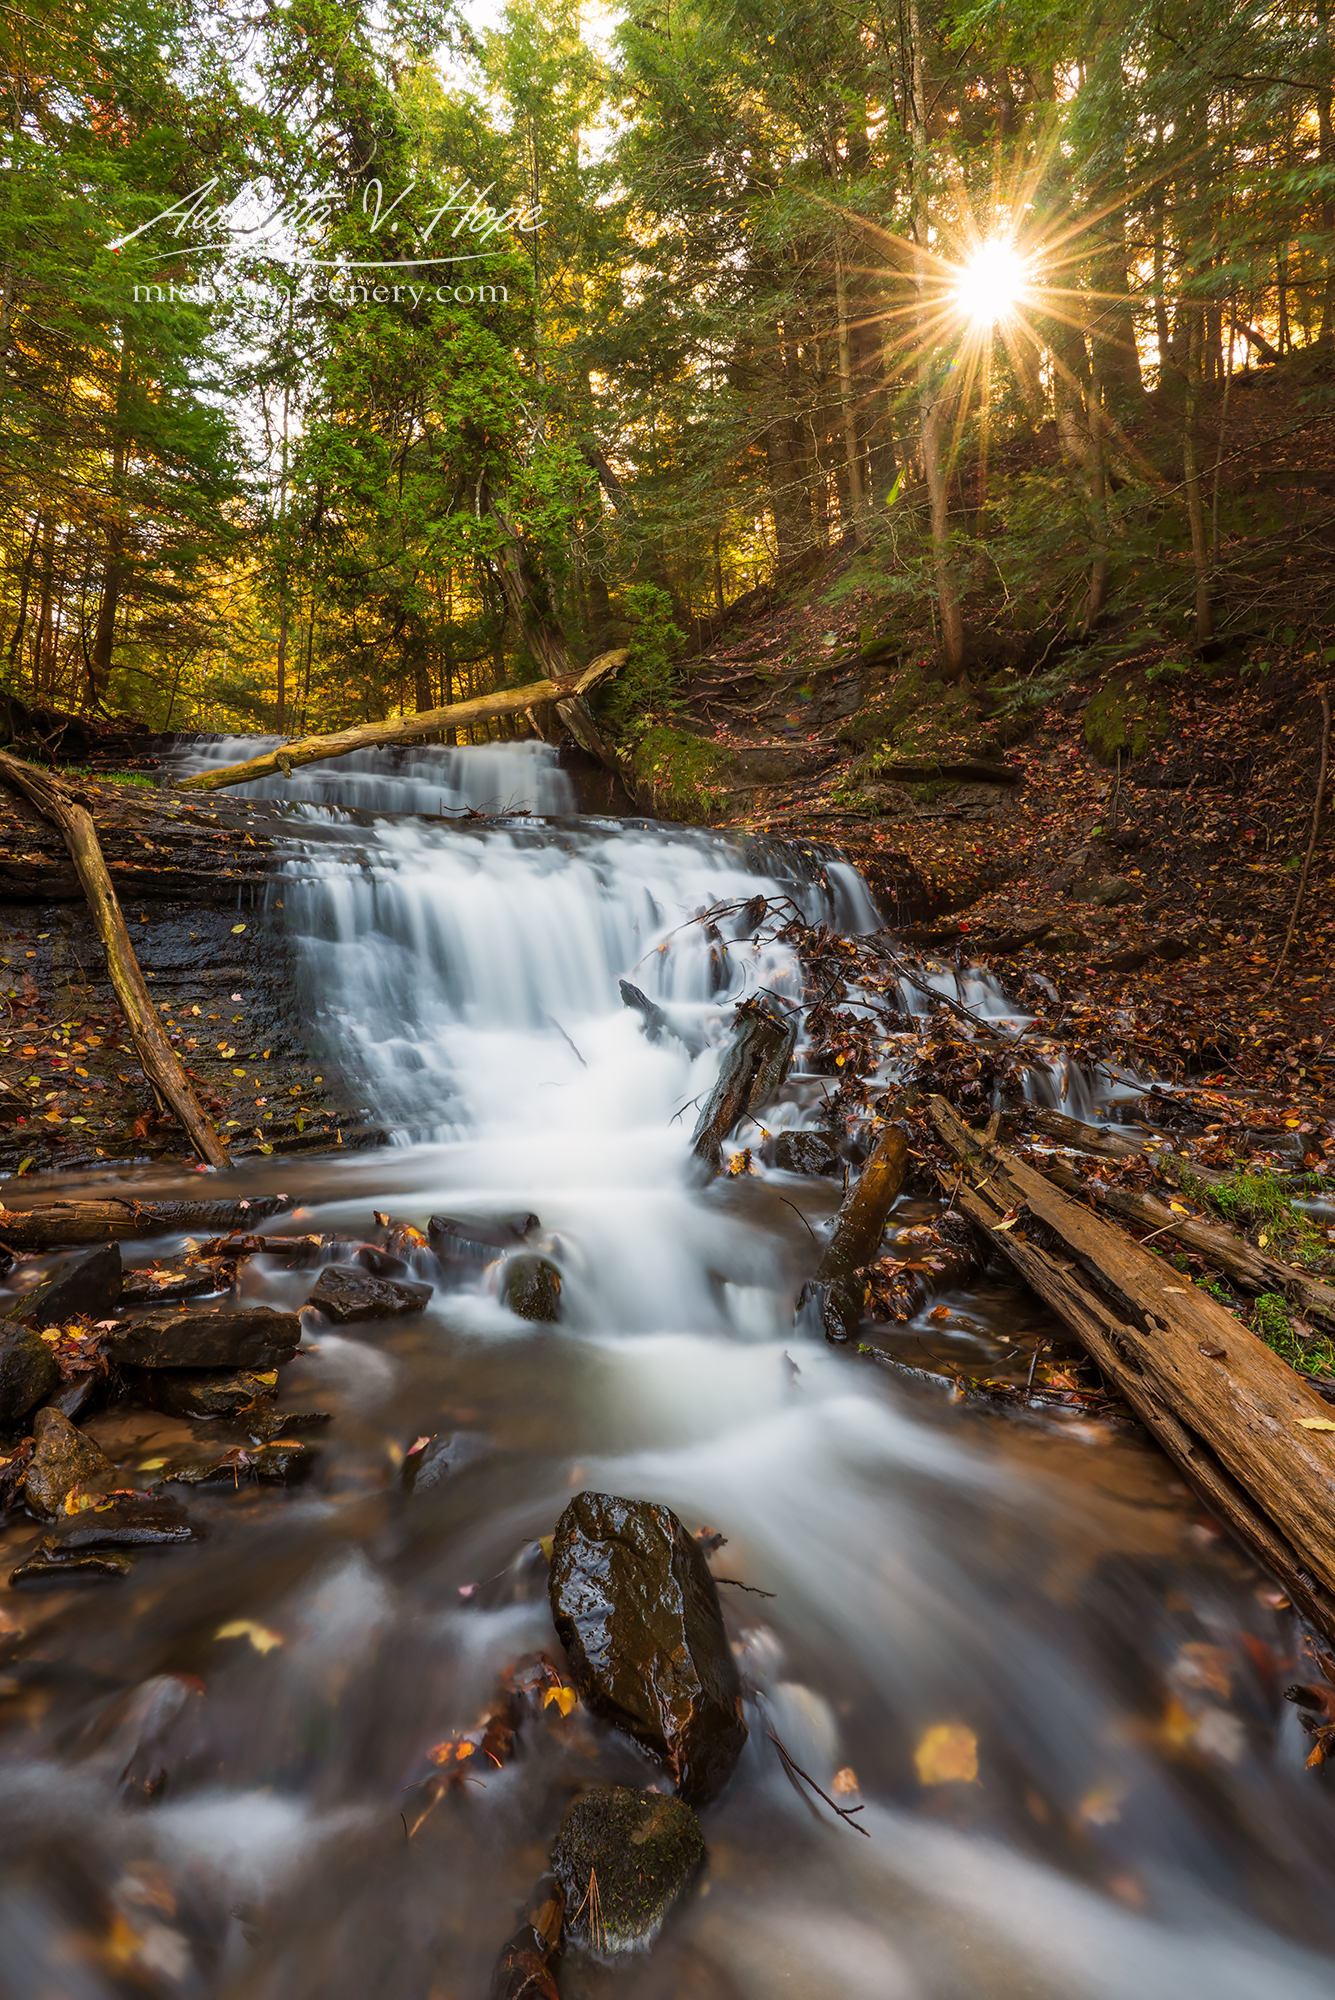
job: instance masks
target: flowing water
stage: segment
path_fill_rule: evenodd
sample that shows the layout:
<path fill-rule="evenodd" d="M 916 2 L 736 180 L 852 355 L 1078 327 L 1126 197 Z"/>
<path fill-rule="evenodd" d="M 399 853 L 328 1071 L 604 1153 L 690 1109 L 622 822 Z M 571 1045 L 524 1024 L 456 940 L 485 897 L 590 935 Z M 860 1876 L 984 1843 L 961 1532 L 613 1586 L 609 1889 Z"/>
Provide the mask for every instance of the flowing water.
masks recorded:
<path fill-rule="evenodd" d="M 298 940 L 312 1031 L 340 1056 L 397 1141 L 379 1153 L 269 1160 L 227 1177 L 240 1194 L 286 1191 L 302 1203 L 281 1229 L 373 1233 L 375 1209 L 405 1220 L 534 1212 L 564 1278 L 560 1326 L 526 1325 L 499 1304 L 494 1270 L 452 1290 L 428 1254 L 417 1261 L 439 1289 L 420 1318 L 335 1330 L 309 1314 L 303 1354 L 282 1377 L 281 1407 L 333 1412 L 307 1486 L 191 1492 L 208 1544 L 147 1557 L 119 1584 L 9 1595 L 0 1699 L 1 1992 L 32 2000 L 147 1995 L 263 2000 L 479 2000 L 573 1788 L 590 1781 L 655 1782 L 656 1767 L 625 1743 L 553 1708 L 525 1725 L 516 1760 L 444 1799 L 413 1833 L 431 1745 L 475 1723 L 511 1662 L 554 1645 L 539 1541 L 581 1487 L 655 1498 L 728 1538 L 715 1559 L 722 1597 L 750 1693 L 748 1748 L 725 1794 L 702 1815 L 711 1858 L 704 1883 L 651 1957 L 611 1973 L 567 1962 L 562 1994 L 634 2000 L 991 2000 L 1313 1999 L 1330 1991 L 1335 1943 L 1331 1809 L 1282 1686 L 1305 1673 L 1272 1590 L 1197 1510 L 1160 1457 L 1134 1432 L 974 1407 L 821 1341 L 794 1323 L 795 1301 L 840 1186 L 764 1171 L 699 1184 L 688 1141 L 735 999 L 757 987 L 796 999 L 797 966 L 740 907 L 759 894 L 852 929 L 876 922 L 858 878 L 820 851 L 743 845 L 704 833 L 567 818 L 506 825 L 389 818 L 408 784 L 464 804 L 512 782 L 507 752 L 414 753 L 296 816 L 282 916 Z M 128 1408 L 89 1422 L 129 1484 L 151 1484 L 155 1460 L 202 1452 L 207 1428 Z M 947 1336 L 990 1356 L 1035 1337 L 1033 1303 L 995 1289 L 945 1301 Z M 316 1275 L 258 1257 L 243 1267 L 242 1298 L 301 1306 Z M 417 1437 L 452 1436 L 452 1471 L 431 1492 L 405 1497 L 398 1467 Z M 786 1778 L 768 1729 L 826 1791 L 864 1804 L 858 1833 Z M 829 1082 L 801 1070 L 768 1124 L 812 1123 Z M 528 802 L 568 810 L 550 752 L 527 752 Z M 626 977 L 664 1008 L 672 1032 L 652 1044 L 617 989 Z M 16 1561 L 40 1531 L 11 1525 L 3 1554 Z M 178 1246 L 131 1245 L 133 1262 Z"/>

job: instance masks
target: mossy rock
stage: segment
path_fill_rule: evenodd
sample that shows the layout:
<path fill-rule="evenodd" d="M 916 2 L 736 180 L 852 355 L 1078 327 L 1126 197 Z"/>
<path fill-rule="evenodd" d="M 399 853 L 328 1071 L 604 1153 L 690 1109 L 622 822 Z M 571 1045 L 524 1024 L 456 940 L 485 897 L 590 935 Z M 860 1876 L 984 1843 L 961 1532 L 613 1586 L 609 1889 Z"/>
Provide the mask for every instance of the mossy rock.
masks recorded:
<path fill-rule="evenodd" d="M 727 802 L 732 776 L 726 757 L 707 742 L 682 730 L 661 726 L 648 731 L 632 753 L 636 792 L 650 792 L 655 809 L 661 816 L 691 824 L 705 824 L 716 818 Z"/>
<path fill-rule="evenodd" d="M 1133 761 L 1143 756 L 1169 729 L 1169 715 L 1166 701 L 1149 687 L 1141 674 L 1113 679 L 1090 699 L 1085 708 L 1083 728 L 1085 742 L 1104 765 Z"/>
<path fill-rule="evenodd" d="M 566 1942 L 603 1963 L 650 1950 L 671 1912 L 689 1888 L 705 1859 L 705 1845 L 694 1811 L 679 1798 L 622 1787 L 593 1790 L 574 1800 L 567 1810 L 553 1849 L 551 1865 L 564 1894 Z"/>

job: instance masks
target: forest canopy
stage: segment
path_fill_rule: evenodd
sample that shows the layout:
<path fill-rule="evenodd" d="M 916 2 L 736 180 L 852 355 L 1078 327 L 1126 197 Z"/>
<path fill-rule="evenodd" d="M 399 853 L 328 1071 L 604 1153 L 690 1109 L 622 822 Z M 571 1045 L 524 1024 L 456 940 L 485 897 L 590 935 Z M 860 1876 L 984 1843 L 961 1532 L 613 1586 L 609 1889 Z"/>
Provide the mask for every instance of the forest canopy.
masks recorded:
<path fill-rule="evenodd" d="M 516 0 L 489 31 L 445 6 L 234 0 L 33 0 L 0 16 L 4 124 L 0 656 L 6 690 L 32 706 L 132 714 L 154 729 L 342 727 L 525 682 L 648 630 L 697 649 L 756 585 L 797 581 L 840 547 L 932 634 L 943 675 L 960 676 L 992 635 L 1087 637 L 1125 605 L 1202 647 L 1238 621 L 1313 618 L 1284 563 L 1306 528 L 1246 494 L 1242 390 L 1265 370 L 1290 369 L 1293 423 L 1328 413 L 1335 328 L 1335 153 L 1329 8 L 1162 4 L 771 7 L 716 0 L 597 16 Z"/>

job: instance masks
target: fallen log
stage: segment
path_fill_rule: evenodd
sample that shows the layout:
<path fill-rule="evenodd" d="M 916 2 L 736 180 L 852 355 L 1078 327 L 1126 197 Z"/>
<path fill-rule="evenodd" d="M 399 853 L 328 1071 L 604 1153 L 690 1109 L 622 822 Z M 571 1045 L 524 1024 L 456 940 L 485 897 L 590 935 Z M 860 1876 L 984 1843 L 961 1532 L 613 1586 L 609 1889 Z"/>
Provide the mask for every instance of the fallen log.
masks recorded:
<path fill-rule="evenodd" d="M 692 1151 L 714 1171 L 718 1170 L 723 1139 L 744 1115 L 762 1108 L 774 1098 L 785 1081 L 796 1042 L 796 1016 L 784 1020 L 764 997 L 756 997 L 739 1003 L 734 1014 L 734 1036 L 724 1054 L 717 1080 L 703 1106 L 692 1139 Z"/>
<path fill-rule="evenodd" d="M 1335 1331 L 1335 1288 L 1254 1246 L 1227 1226 L 1175 1210 L 1153 1197 L 1085 1181 L 1066 1162 L 1053 1162 L 1046 1170 L 1048 1178 L 1069 1195 L 1086 1200 L 1122 1220 L 1137 1223 L 1173 1238 L 1230 1278 L 1242 1290 L 1254 1295 L 1264 1291 L 1280 1292 L 1310 1318 Z"/>
<path fill-rule="evenodd" d="M 61 831 L 105 950 L 110 978 L 146 1076 L 175 1114 L 199 1156 L 211 1166 L 230 1167 L 229 1153 L 206 1115 L 163 1028 L 136 957 L 90 813 L 73 790 L 32 765 L 0 751 L 0 777 Z"/>
<path fill-rule="evenodd" d="M 1101 1157 L 1121 1159 L 1131 1157 L 1144 1151 L 1148 1143 L 1148 1134 L 1133 1135 L 1116 1131 L 1111 1128 L 1093 1126 L 1047 1107 L 1025 1106 L 1006 1116 L 1006 1123 L 1026 1123 L 1070 1149 Z"/>
<path fill-rule="evenodd" d="M 888 1213 L 903 1184 L 908 1162 L 908 1139 L 902 1127 L 892 1123 L 883 1130 L 855 1185 L 850 1189 L 835 1219 L 830 1237 L 808 1296 L 814 1296 L 827 1340 L 837 1343 L 858 1338 L 866 1288 L 859 1272 L 876 1258 Z"/>
<path fill-rule="evenodd" d="M 268 1196 L 242 1201 L 137 1201 L 129 1197 L 48 1202 L 23 1211 L 0 1207 L 0 1242 L 13 1250 L 26 1252 L 147 1237 L 171 1233 L 228 1233 L 274 1216 L 290 1205 L 286 1197 Z"/>
<path fill-rule="evenodd" d="M 958 1173 L 941 1175 L 962 1209 L 1057 1314 L 1218 1516 L 1238 1533 L 1282 1582 L 1296 1605 L 1329 1636 L 1335 1637 L 1335 1423 L 1319 1395 L 1221 1305 L 1115 1227 L 1065 1196 L 1048 1178 L 965 1126 L 938 1096 L 930 1104 L 936 1128 L 959 1164 Z"/>
<path fill-rule="evenodd" d="M 622 666 L 628 656 L 624 648 L 600 656 L 576 678 L 566 681 L 548 679 L 378 724 L 368 724 L 329 734 L 294 739 L 246 761 L 197 774 L 180 782 L 178 790 L 212 791 L 255 780 L 277 771 L 288 777 L 294 767 L 341 757 L 357 750 L 413 741 L 438 730 L 450 729 L 547 704 L 562 707 L 581 698 Z"/>

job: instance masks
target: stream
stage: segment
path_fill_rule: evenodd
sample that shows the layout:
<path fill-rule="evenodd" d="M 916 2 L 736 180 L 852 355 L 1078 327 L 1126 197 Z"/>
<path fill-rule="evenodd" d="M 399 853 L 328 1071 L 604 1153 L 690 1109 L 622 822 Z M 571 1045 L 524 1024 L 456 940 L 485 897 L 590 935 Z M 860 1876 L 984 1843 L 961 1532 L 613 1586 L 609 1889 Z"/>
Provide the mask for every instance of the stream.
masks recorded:
<path fill-rule="evenodd" d="M 544 745 L 364 755 L 252 789 L 293 805 L 280 921 L 295 940 L 310 1045 L 344 1071 L 394 1139 L 386 1150 L 257 1160 L 223 1176 L 145 1170 L 24 1180 L 22 1193 L 287 1193 L 300 1205 L 267 1228 L 376 1238 L 375 1210 L 422 1228 L 434 1213 L 486 1221 L 531 1212 L 562 1278 L 560 1325 L 529 1325 L 499 1303 L 495 1266 L 458 1284 L 423 1250 L 412 1273 L 437 1287 L 420 1315 L 335 1329 L 308 1308 L 302 1354 L 280 1377 L 280 1410 L 331 1412 L 306 1484 L 188 1489 L 205 1544 L 148 1554 L 119 1582 L 9 1591 L 0 1607 L 0 1993 L 25 1999 L 480 2000 L 573 1790 L 590 1782 L 655 1783 L 660 1768 L 612 1732 L 551 1708 L 525 1725 L 516 1759 L 449 1794 L 407 1835 L 430 1746 L 475 1723 L 513 1661 L 555 1647 L 540 1542 L 581 1487 L 658 1500 L 727 1538 L 714 1561 L 725 1617 L 749 1690 L 750 1737 L 733 1780 L 702 1816 L 709 1868 L 652 1956 L 609 1971 L 567 1958 L 559 1975 L 566 2000 L 1131 2000 L 1318 2000 L 1335 1972 L 1335 1818 L 1284 1686 L 1311 1676 L 1273 1586 L 1218 1532 L 1140 1431 L 1057 1412 L 1009 1414 L 826 1342 L 794 1319 L 813 1240 L 841 1198 L 840 1181 L 760 1169 L 701 1184 L 689 1140 L 737 999 L 759 989 L 801 997 L 794 955 L 723 917 L 712 940 L 696 913 L 763 895 L 848 931 L 880 923 L 857 873 L 822 849 L 579 816 L 573 786 Z M 156 1460 L 206 1456 L 226 1430 L 127 1405 L 86 1422 L 129 1486 L 151 1486 Z M 996 1285 L 940 1298 L 930 1335 L 988 1362 L 1051 1330 L 1027 1295 Z M 302 1307 L 318 1273 L 258 1255 L 241 1266 L 239 1302 Z M 769 1128 L 813 1124 L 830 1081 L 804 1072 L 801 1054 Z M 403 1456 L 422 1434 L 452 1438 L 446 1477 L 407 1495 Z M 785 1774 L 768 1729 L 824 1790 L 863 1807 L 855 1830 Z M 618 989 L 627 978 L 664 1010 L 671 1032 L 652 1043 Z M 15 1515 L 2 1535 L 6 1574 L 44 1531 Z M 186 768 L 255 752 L 254 738 L 191 750 Z M 125 1244 L 127 1266 L 178 1253 L 181 1238 Z M 1005 995 L 975 979 L 969 1001 L 1004 1016 Z"/>

